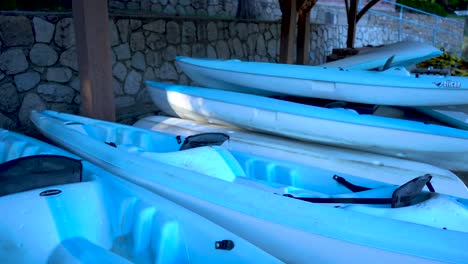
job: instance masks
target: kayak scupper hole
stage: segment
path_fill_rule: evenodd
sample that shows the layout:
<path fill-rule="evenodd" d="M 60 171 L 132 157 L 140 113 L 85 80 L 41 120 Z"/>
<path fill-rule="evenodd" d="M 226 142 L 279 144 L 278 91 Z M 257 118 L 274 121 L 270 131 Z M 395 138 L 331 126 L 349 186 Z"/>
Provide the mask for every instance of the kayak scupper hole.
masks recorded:
<path fill-rule="evenodd" d="M 447 230 L 447 228 L 445 227 L 441 228 L 444 230 Z"/>
<path fill-rule="evenodd" d="M 62 124 L 67 125 L 82 125 L 84 124 L 79 122 L 73 121 L 67 121 Z"/>
<path fill-rule="evenodd" d="M 63 191 L 56 189 L 51 189 L 43 191 L 38 195 L 43 196 L 52 196 L 60 194 Z"/>

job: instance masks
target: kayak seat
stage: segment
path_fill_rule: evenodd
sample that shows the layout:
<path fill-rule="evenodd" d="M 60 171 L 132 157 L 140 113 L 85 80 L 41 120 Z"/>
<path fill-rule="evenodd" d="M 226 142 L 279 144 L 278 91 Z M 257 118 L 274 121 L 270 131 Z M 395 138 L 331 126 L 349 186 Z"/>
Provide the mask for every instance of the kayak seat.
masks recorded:
<path fill-rule="evenodd" d="M 198 134 L 186 137 L 179 150 L 183 150 L 205 146 L 219 146 L 221 145 L 228 140 L 229 140 L 229 136 L 223 133 L 202 133 Z"/>
<path fill-rule="evenodd" d="M 0 196 L 45 187 L 64 184 L 82 182 L 82 166 L 81 161 L 66 156 L 54 155 L 35 155 L 33 156 L 27 156 L 5 162 L 0 165 Z"/>

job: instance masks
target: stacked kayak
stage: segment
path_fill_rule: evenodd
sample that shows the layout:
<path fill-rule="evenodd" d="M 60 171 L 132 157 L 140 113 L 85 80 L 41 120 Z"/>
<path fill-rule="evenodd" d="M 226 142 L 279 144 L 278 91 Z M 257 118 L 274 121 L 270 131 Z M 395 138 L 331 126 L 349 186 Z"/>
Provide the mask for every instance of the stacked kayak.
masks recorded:
<path fill-rule="evenodd" d="M 401 106 L 455 105 L 468 103 L 468 78 L 453 76 L 443 76 L 415 75 L 411 74 L 403 67 L 391 68 L 380 72 L 376 71 L 356 70 L 340 68 L 319 66 L 309 66 L 259 62 L 244 62 L 237 60 L 224 60 L 202 59 L 183 57 L 176 57 L 177 63 L 187 76 L 199 84 L 207 87 L 266 96 L 279 95 L 289 95 L 305 97 L 311 97 L 360 103 Z"/>
<path fill-rule="evenodd" d="M 458 106 L 456 105 L 452 105 L 448 106 L 428 107 L 421 107 L 415 108 L 419 111 L 423 113 L 433 117 L 447 124 L 461 129 L 468 130 L 468 105 L 462 105 Z"/>
<path fill-rule="evenodd" d="M 253 175 L 257 174 L 257 168 L 268 168 L 272 175 L 268 178 L 280 177 L 294 179 L 289 182 L 297 182 L 306 181 L 312 177 L 331 178 L 334 174 L 343 175 L 356 175 L 363 178 L 399 185 L 421 175 L 432 174 L 432 183 L 437 186 L 438 192 L 452 195 L 468 199 L 468 190 L 465 184 L 455 175 L 449 171 L 428 164 L 348 149 L 299 141 L 281 137 L 253 132 L 234 127 L 229 127 L 197 122 L 191 120 L 161 116 L 150 116 L 140 119 L 133 126 L 171 134 L 175 136 L 188 137 L 203 133 L 221 133 L 229 135 L 229 141 L 221 146 L 229 150 L 247 173 Z M 280 165 L 287 163 L 287 167 Z M 273 162 L 264 162 L 269 159 Z"/>
<path fill-rule="evenodd" d="M 354 111 L 341 108 L 323 108 L 254 95 L 214 89 L 167 84 L 147 81 L 148 91 L 157 107 L 169 115 L 215 124 L 236 126 L 251 130 L 283 136 L 304 141 L 309 141 L 378 153 L 403 158 L 426 162 L 452 170 L 467 171 L 468 132 L 463 130 L 443 126 L 386 117 L 359 114 Z"/>
<path fill-rule="evenodd" d="M 0 223 L 0 263 L 218 263 L 222 262 L 235 263 L 280 263 L 280 261 L 247 241 L 206 219 L 162 197 L 107 172 L 60 149 L 28 137 L 5 130 L 0 130 L 0 208 L 3 213 Z"/>
<path fill-rule="evenodd" d="M 382 68 L 387 62 L 387 66 L 392 67 L 404 67 L 411 66 L 432 58 L 444 54 L 438 49 L 431 45 L 421 43 L 412 41 L 404 41 L 378 47 L 370 48 L 366 51 L 361 51 L 356 55 L 320 65 L 326 67 L 340 67 L 350 69 L 369 70 Z"/>
<path fill-rule="evenodd" d="M 396 186 L 367 179 L 335 177 L 327 180 L 321 177 L 309 182 L 284 182 L 281 178 L 267 177 L 267 173 L 257 172 L 256 177 L 245 174 L 233 177 L 229 172 L 226 177 L 221 175 L 211 176 L 159 161 L 156 154 L 168 151 L 167 144 L 161 133 L 120 125 L 49 111 L 33 112 L 31 116 L 33 122 L 42 133 L 61 146 L 103 168 L 154 193 L 158 194 L 191 210 L 249 241 L 282 261 L 289 263 L 308 263 L 311 259 L 321 262 L 348 262 L 351 255 L 355 262 L 378 261 L 382 263 L 408 262 L 419 263 L 464 262 L 468 257 L 464 244 L 468 237 L 467 229 L 465 224 L 468 219 L 467 200 L 432 192 L 437 186 L 430 186 L 431 176 L 425 175 L 414 179 L 400 186 Z M 190 150 L 183 147 L 190 139 L 171 136 L 179 141 L 181 149 L 179 153 Z M 235 168 L 236 160 L 226 155 L 225 160 Z M 424 185 L 428 186 L 429 192 L 422 190 Z M 196 147 L 202 140 L 191 144 Z"/>

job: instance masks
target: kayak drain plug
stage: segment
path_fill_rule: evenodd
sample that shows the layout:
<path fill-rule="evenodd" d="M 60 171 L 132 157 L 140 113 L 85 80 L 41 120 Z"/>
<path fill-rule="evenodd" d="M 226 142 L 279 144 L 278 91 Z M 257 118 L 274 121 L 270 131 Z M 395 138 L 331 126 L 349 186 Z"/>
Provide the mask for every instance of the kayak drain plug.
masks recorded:
<path fill-rule="evenodd" d="M 215 242 L 215 247 L 216 249 L 227 250 L 231 250 L 233 249 L 235 245 L 233 241 L 231 240 L 221 240 L 223 241 L 219 241 Z"/>

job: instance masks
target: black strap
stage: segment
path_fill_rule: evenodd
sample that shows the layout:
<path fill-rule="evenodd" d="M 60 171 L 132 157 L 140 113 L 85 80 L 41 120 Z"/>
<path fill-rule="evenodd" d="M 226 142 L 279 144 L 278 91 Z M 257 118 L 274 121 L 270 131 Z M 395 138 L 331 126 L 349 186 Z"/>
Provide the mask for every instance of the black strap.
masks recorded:
<path fill-rule="evenodd" d="M 392 204 L 392 198 L 352 198 L 340 197 L 332 198 L 310 197 L 295 197 L 289 194 L 285 194 L 282 196 L 290 197 L 295 199 L 313 203 L 342 203 L 363 204 Z"/>
<path fill-rule="evenodd" d="M 427 185 L 429 189 L 433 189 L 432 184 L 429 188 L 430 181 L 432 177 L 430 174 L 428 174 L 415 178 L 402 185 L 396 189 L 394 191 L 391 198 L 360 198 L 338 197 L 327 198 L 315 197 L 295 197 L 290 194 L 284 194 L 283 196 L 289 197 L 300 200 L 315 203 L 341 203 L 364 204 L 391 204 L 391 208 L 397 208 L 407 206 L 412 204 L 422 191 L 423 187 Z"/>
<path fill-rule="evenodd" d="M 364 191 L 371 190 L 371 188 L 369 188 L 361 186 L 355 185 L 351 183 L 342 177 L 338 176 L 339 175 L 335 175 L 334 174 L 333 179 L 347 188 L 353 192 L 359 192 Z"/>
<path fill-rule="evenodd" d="M 429 191 L 434 193 L 435 191 L 435 190 L 431 182 L 427 182 L 426 185 Z"/>

